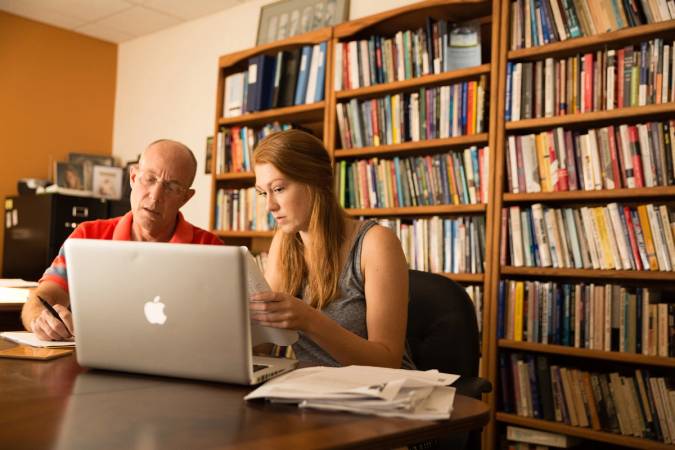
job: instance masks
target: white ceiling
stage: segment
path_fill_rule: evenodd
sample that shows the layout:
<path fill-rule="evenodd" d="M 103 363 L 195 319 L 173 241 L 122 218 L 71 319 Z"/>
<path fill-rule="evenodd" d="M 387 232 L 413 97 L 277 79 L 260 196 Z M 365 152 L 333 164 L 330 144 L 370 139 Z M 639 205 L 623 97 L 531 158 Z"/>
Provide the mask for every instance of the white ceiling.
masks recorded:
<path fill-rule="evenodd" d="M 107 41 L 118 43 L 167 28 L 241 4 L 248 0 L 0 0 L 0 9 L 13 14 L 87 35 Z"/>

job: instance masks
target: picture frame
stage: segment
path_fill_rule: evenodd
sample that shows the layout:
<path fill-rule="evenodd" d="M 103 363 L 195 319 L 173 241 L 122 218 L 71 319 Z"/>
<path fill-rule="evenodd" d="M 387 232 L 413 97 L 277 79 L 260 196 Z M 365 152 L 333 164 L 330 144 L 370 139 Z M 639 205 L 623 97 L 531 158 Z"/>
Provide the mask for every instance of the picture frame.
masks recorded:
<path fill-rule="evenodd" d="M 55 161 L 54 166 L 54 183 L 59 187 L 77 190 L 85 190 L 84 175 L 84 169 L 81 164 L 61 161 Z"/>
<path fill-rule="evenodd" d="M 93 195 L 96 197 L 114 200 L 119 200 L 122 196 L 122 189 L 123 169 L 118 167 L 104 166 L 97 165 L 93 167 L 93 176 L 92 187 Z"/>
<path fill-rule="evenodd" d="M 265 44 L 321 28 L 336 25 L 347 20 L 349 13 L 349 0 L 282 0 L 262 7 L 260 13 L 257 37 L 257 45 Z"/>
<path fill-rule="evenodd" d="M 112 156 L 101 155 L 73 152 L 68 153 L 68 162 L 71 163 L 80 164 L 83 168 L 83 174 L 84 190 L 93 191 L 93 167 L 97 165 L 100 166 L 114 166 L 114 160 Z"/>

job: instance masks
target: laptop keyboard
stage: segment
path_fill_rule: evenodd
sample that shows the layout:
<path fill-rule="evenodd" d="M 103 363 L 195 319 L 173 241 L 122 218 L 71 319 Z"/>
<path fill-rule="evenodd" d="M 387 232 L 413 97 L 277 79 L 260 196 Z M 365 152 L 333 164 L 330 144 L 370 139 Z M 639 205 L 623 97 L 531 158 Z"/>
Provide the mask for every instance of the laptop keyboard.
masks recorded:
<path fill-rule="evenodd" d="M 269 365 L 259 364 L 253 364 L 253 372 L 256 372 L 265 369 L 269 367 Z"/>

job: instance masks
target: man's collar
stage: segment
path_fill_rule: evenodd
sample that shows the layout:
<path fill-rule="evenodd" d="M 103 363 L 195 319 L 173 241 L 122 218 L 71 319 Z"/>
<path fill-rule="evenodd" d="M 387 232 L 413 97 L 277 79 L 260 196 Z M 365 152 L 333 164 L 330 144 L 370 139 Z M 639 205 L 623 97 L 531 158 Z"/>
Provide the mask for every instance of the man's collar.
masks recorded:
<path fill-rule="evenodd" d="M 193 239 L 194 231 L 193 227 L 185 220 L 181 212 L 178 212 L 176 225 L 174 233 L 169 242 L 174 243 L 191 243 Z M 120 220 L 115 227 L 112 239 L 117 240 L 128 241 L 132 240 L 131 232 L 133 221 L 133 216 L 131 211 L 128 211 Z"/>

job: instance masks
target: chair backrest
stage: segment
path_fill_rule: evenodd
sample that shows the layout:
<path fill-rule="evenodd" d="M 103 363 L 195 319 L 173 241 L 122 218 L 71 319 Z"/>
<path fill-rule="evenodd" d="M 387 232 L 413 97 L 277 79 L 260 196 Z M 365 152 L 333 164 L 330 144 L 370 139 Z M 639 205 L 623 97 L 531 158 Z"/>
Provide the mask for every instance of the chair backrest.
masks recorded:
<path fill-rule="evenodd" d="M 474 305 L 464 288 L 452 280 L 441 275 L 425 272 L 409 270 L 409 300 L 407 337 L 413 360 L 419 370 L 437 369 L 442 372 L 471 377 L 477 376 L 480 354 L 479 334 Z"/>

